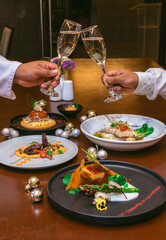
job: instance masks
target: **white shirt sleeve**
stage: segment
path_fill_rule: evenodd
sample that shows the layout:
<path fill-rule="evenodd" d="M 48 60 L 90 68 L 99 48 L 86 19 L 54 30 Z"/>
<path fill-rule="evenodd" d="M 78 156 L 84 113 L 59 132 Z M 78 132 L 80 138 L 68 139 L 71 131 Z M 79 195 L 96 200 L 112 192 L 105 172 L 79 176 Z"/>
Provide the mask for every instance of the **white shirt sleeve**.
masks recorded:
<path fill-rule="evenodd" d="M 146 95 L 147 98 L 151 100 L 153 100 L 159 95 L 166 99 L 166 71 L 165 71 L 161 68 L 150 68 L 145 72 L 136 72 L 139 78 L 139 82 L 138 85 L 133 93 L 135 94 L 142 95 Z"/>
<path fill-rule="evenodd" d="M 16 61 L 10 61 L 5 58 L 1 56 L 0 57 L 0 96 L 14 100 L 16 97 L 13 91 L 12 90 L 12 86 L 15 73 L 19 65 L 23 63 L 21 63 Z"/>

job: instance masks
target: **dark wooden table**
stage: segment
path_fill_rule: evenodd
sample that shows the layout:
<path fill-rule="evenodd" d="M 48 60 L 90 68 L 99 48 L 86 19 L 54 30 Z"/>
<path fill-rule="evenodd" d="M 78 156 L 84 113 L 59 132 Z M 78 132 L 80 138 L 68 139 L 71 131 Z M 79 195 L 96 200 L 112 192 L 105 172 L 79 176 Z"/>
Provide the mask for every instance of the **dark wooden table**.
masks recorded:
<path fill-rule="evenodd" d="M 77 221 L 56 211 L 48 201 L 47 196 L 47 182 L 53 174 L 63 167 L 72 164 L 80 162 L 85 155 L 81 150 L 82 146 L 85 149 L 94 145 L 81 133 L 80 137 L 71 140 L 77 144 L 79 151 L 76 157 L 69 162 L 60 166 L 42 170 L 25 170 L 15 169 L 0 165 L 0 240 L 31 240 L 46 240 L 53 239 L 60 240 L 73 239 L 71 240 L 96 239 L 111 239 L 115 240 L 124 239 L 130 240 L 135 239 L 153 239 L 166 239 L 166 210 L 156 217 L 145 222 L 124 226 L 99 226 L 91 225 Z M 108 95 L 108 91 L 103 86 L 100 79 L 102 73 L 99 67 L 89 59 L 75 59 L 76 64 L 76 68 L 68 72 L 67 78 L 73 80 L 75 97 L 74 101 L 83 105 L 83 110 L 77 117 L 69 120 L 74 123 L 76 128 L 80 128 L 80 116 L 86 114 L 88 110 L 95 109 L 98 115 L 120 113 L 144 115 L 155 118 L 166 124 L 166 101 L 159 97 L 153 101 L 148 100 L 143 96 L 139 96 L 131 94 L 125 94 L 124 98 L 116 102 L 108 104 L 103 104 L 103 99 Z M 108 151 L 108 159 L 113 160 L 124 161 L 141 165 L 150 169 L 156 172 L 166 179 L 166 137 L 163 137 L 161 141 L 153 146 L 139 151 L 128 152 Z M 14 86 L 13 88 L 18 98 L 14 101 L 6 99 L 0 97 L 0 111 L 1 115 L 0 126 L 0 130 L 5 127 L 9 127 L 9 120 L 14 116 L 25 113 L 30 112 L 31 108 L 28 106 L 27 97 L 28 95 L 37 100 L 45 99 L 48 103 L 47 111 L 51 110 L 57 112 L 56 106 L 62 102 L 57 102 L 49 104 L 49 99 L 40 92 L 38 87 L 28 89 L 18 86 Z M 159 65 L 150 59 L 107 59 L 106 69 L 125 68 L 134 71 L 144 71 L 148 68 L 153 67 L 159 67 Z M 30 197 L 24 189 L 29 177 L 34 175 L 38 176 L 44 192 L 43 202 L 39 204 L 33 204 Z M 3 140 L 1 135 L 0 141 Z"/>

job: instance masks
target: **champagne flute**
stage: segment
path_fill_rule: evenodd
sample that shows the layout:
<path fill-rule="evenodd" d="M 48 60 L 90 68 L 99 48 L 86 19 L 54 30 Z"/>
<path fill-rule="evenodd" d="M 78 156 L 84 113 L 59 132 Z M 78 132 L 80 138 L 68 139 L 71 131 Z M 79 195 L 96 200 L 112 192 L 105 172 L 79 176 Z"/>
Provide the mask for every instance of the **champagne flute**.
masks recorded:
<path fill-rule="evenodd" d="M 104 40 L 97 25 L 95 25 L 87 28 L 81 31 L 81 35 L 84 46 L 87 52 L 91 59 L 97 63 L 101 68 L 104 74 L 105 72 L 106 74 L 105 67 L 106 53 L 106 49 L 105 45 Z M 109 88 L 109 95 L 108 97 L 104 99 L 104 102 L 108 103 L 116 101 L 123 97 L 123 94 L 118 94 Z"/>
<path fill-rule="evenodd" d="M 65 19 L 61 27 L 58 38 L 57 43 L 57 50 L 58 56 L 60 60 L 60 64 L 68 57 L 69 57 L 74 50 L 78 42 L 82 25 L 73 21 Z M 53 87 L 51 86 L 47 87 L 49 88 L 42 88 L 40 89 L 42 93 L 43 93 L 50 96 L 57 97 L 58 95 L 59 94 L 55 92 Z"/>

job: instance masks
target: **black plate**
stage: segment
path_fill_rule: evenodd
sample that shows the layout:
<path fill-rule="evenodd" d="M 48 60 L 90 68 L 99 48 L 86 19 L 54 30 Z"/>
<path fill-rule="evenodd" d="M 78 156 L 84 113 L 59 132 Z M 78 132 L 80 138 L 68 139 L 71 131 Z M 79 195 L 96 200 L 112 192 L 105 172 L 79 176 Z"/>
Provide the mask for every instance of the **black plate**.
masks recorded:
<path fill-rule="evenodd" d="M 128 178 L 133 180 L 132 184 L 140 189 L 140 192 L 138 197 L 132 200 L 124 202 L 107 202 L 107 211 L 97 211 L 96 206 L 92 204 L 92 200 L 82 192 L 78 192 L 74 195 L 69 195 L 68 191 L 66 191 L 62 180 L 64 176 L 73 172 L 80 164 L 75 164 L 62 169 L 52 176 L 49 181 L 47 187 L 48 196 L 49 200 L 54 207 L 61 212 L 81 221 L 88 223 L 104 225 L 115 225 L 130 224 L 146 220 L 155 216 L 161 212 L 165 208 L 166 204 L 166 182 L 161 176 L 150 170 L 141 166 L 125 162 L 111 161 L 106 160 L 100 162 L 107 167 L 118 173 L 123 175 Z"/>
<path fill-rule="evenodd" d="M 25 114 L 20 115 L 13 117 L 10 121 L 10 127 L 15 129 L 15 130 L 19 131 L 20 134 L 28 135 L 41 134 L 44 132 L 47 134 L 52 135 L 50 134 L 55 134 L 55 129 L 59 128 L 63 128 L 67 122 L 69 120 L 66 117 L 60 114 L 52 113 L 46 113 L 50 116 L 49 117 L 56 120 L 56 125 L 50 128 L 46 129 L 27 129 L 21 126 L 20 123 L 23 117 L 24 118 L 28 115 L 27 113 Z"/>

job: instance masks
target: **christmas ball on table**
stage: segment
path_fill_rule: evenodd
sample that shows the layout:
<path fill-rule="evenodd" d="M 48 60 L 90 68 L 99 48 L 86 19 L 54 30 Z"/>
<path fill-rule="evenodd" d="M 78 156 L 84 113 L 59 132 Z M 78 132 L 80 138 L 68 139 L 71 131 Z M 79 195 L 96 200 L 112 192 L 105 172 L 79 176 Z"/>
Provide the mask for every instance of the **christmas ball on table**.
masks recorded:
<path fill-rule="evenodd" d="M 86 150 L 90 153 L 92 152 L 96 154 L 97 154 L 97 151 L 95 147 L 90 147 Z"/>
<path fill-rule="evenodd" d="M 33 176 L 29 178 L 28 183 L 32 188 L 37 187 L 39 183 L 39 178 L 35 176 Z"/>
<path fill-rule="evenodd" d="M 10 130 L 11 139 L 12 138 L 14 138 L 19 136 L 19 132 L 18 131 L 13 129 L 14 130 Z"/>
<path fill-rule="evenodd" d="M 89 110 L 87 113 L 87 117 L 89 118 L 97 116 L 97 112 L 96 114 L 95 110 Z"/>
<path fill-rule="evenodd" d="M 31 193 L 31 195 L 33 202 L 38 202 L 42 201 L 43 193 L 42 188 L 35 188 Z"/>
<path fill-rule="evenodd" d="M 80 130 L 76 128 L 74 129 L 73 129 L 71 133 L 71 137 L 78 137 L 80 134 Z"/>
<path fill-rule="evenodd" d="M 55 135 L 60 137 L 63 132 L 63 130 L 61 129 L 56 129 L 55 134 Z"/>
<path fill-rule="evenodd" d="M 68 139 L 69 137 L 69 132 L 65 131 L 63 131 L 63 134 L 62 132 L 61 137 Z"/>
<path fill-rule="evenodd" d="M 80 121 L 82 122 L 86 120 L 88 117 L 84 115 L 80 117 Z"/>
<path fill-rule="evenodd" d="M 8 128 L 3 128 L 1 132 L 3 136 L 8 137 L 10 134 L 10 129 Z"/>
<path fill-rule="evenodd" d="M 74 124 L 70 122 L 68 122 L 67 124 L 66 122 L 65 129 L 65 130 L 69 132 L 70 134 L 71 132 L 74 128 Z"/>
<path fill-rule="evenodd" d="M 99 160 L 103 160 L 107 159 L 108 155 L 106 151 L 104 149 L 100 149 L 97 153 L 97 157 Z"/>

